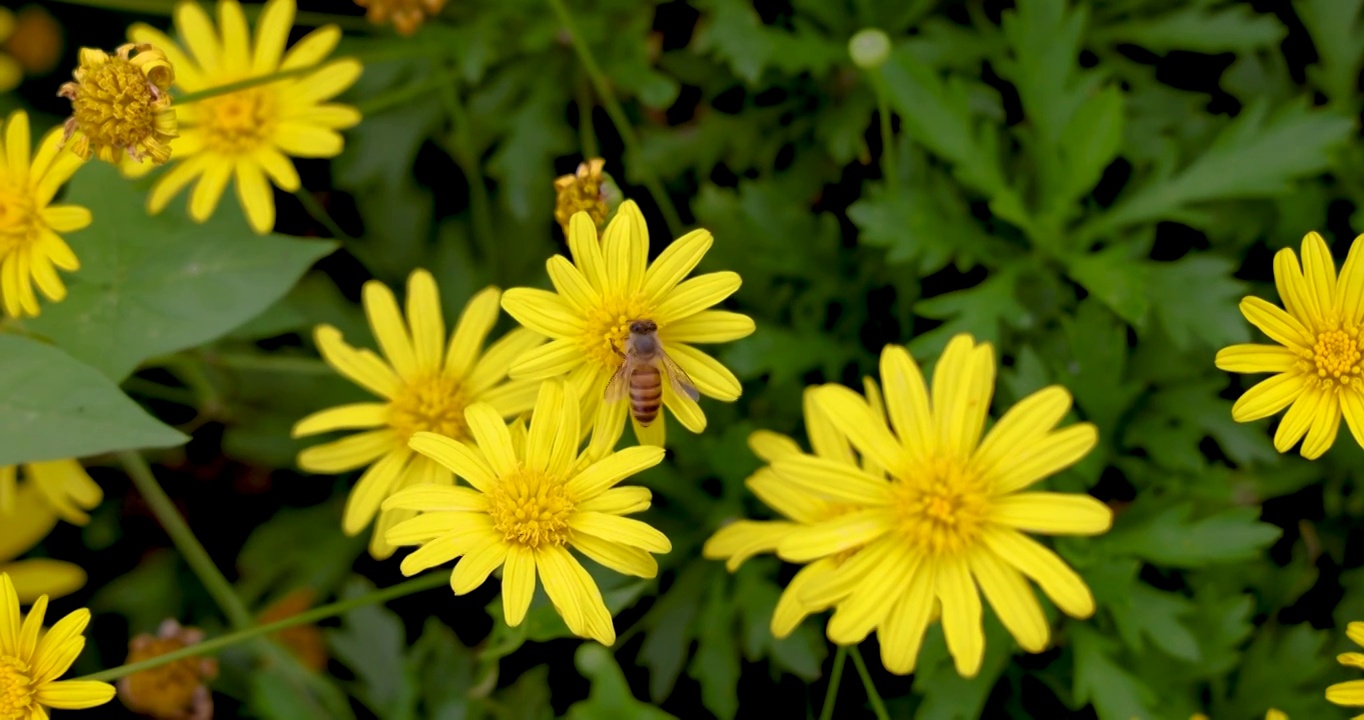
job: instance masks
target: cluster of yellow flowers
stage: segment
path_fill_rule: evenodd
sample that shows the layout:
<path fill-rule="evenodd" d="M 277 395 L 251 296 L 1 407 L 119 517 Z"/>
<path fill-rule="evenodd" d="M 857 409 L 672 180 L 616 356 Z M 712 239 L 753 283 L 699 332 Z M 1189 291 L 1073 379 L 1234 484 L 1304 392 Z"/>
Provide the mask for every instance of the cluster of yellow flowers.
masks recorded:
<path fill-rule="evenodd" d="M 331 368 L 378 398 L 318 411 L 295 424 L 294 437 L 357 431 L 303 450 L 297 464 L 315 474 L 363 470 L 345 505 L 341 530 L 355 536 L 372 526 L 369 553 L 378 560 L 415 545 L 399 566 L 409 576 L 455 560 L 449 583 L 456 594 L 469 593 L 499 571 L 506 624 L 522 623 L 539 584 L 572 633 L 610 645 L 616 638 L 612 616 L 580 556 L 626 575 L 653 578 L 671 541 L 634 515 L 651 507 L 650 490 L 621 483 L 663 461 L 669 421 L 698 434 L 708 425 L 699 397 L 732 403 L 743 391 L 732 371 L 695 345 L 729 343 L 755 332 L 749 316 L 716 308 L 742 285 L 733 271 L 691 275 L 715 241 L 707 230 L 695 230 L 671 242 L 652 262 L 646 221 L 634 202 L 615 203 L 600 158 L 557 180 L 556 216 L 570 249 L 545 263 L 552 290 L 489 287 L 471 297 L 448 334 L 436 279 L 424 269 L 410 273 L 404 304 L 378 280 L 364 285 L 362 302 L 379 353 L 354 347 L 330 324 L 315 328 L 317 349 Z M 834 383 L 807 388 L 803 400 L 809 453 L 793 438 L 762 430 L 748 444 L 765 463 L 745 484 L 782 519 L 733 521 L 712 535 L 702 552 L 734 569 L 761 552 L 803 565 L 782 593 L 770 623 L 774 636 L 785 637 L 810 615 L 832 610 L 826 635 L 838 645 L 856 645 L 876 631 L 884 666 L 893 673 L 913 673 L 928 626 L 939 621 L 959 675 L 976 676 L 984 656 L 986 603 L 1025 652 L 1043 652 L 1053 632 L 1033 584 L 1069 617 L 1088 618 L 1095 600 L 1080 574 L 1030 534 L 1093 536 L 1111 528 L 1112 509 L 1089 495 L 1033 489 L 1083 459 L 1099 442 L 1093 424 L 1064 423 L 1072 395 L 1059 385 L 1038 390 L 990 422 L 996 369 L 995 348 L 964 333 L 951 339 L 929 381 L 904 346 L 884 347 L 877 378 L 865 378 L 862 393 Z M 72 118 L 31 150 L 28 117 L 14 112 L 0 135 L 0 304 L 9 318 L 40 313 L 35 287 L 53 303 L 66 293 L 57 269 L 78 272 L 80 263 L 61 236 L 97 221 L 84 207 L 52 203 L 60 187 L 93 155 L 135 176 L 167 163 L 147 199 L 154 214 L 190 184 L 189 216 L 200 222 L 212 215 L 230 179 L 253 230 L 268 233 L 276 220 L 271 185 L 293 192 L 301 185 L 291 157 L 335 157 L 359 111 L 331 101 L 360 77 L 357 60 L 327 60 L 341 36 L 336 27 L 320 27 L 286 50 L 295 0 L 269 0 L 253 37 L 238 0 L 218 0 L 216 21 L 193 1 L 178 5 L 174 20 L 184 47 L 154 28 L 136 24 L 114 54 L 82 48 L 79 67 L 59 93 L 72 101 Z M 1247 318 L 1280 345 L 1236 345 L 1218 352 L 1216 365 L 1226 371 L 1275 373 L 1238 399 L 1232 416 L 1245 423 L 1289 408 L 1273 439 L 1281 453 L 1303 440 L 1302 456 L 1316 459 L 1335 441 L 1342 415 L 1364 446 L 1364 262 L 1354 245 L 1338 277 L 1325 241 L 1313 232 L 1302 243 L 1303 264 L 1286 248 L 1274 260 L 1283 310 L 1252 296 L 1240 306 Z M 47 598 L 76 590 L 86 579 L 78 567 L 50 560 L 18 560 L 61 519 L 82 524 L 102 498 L 99 487 L 75 459 L 0 469 L 0 694 L 0 718 L 43 718 L 46 708 L 84 708 L 110 701 L 115 690 L 103 682 L 57 681 L 80 652 L 89 612 L 78 610 L 42 632 Z M 213 663 L 183 660 L 121 684 L 127 704 L 155 716 L 208 717 Z M 370 16 L 409 34 L 442 0 L 369 1 Z M 202 634 L 169 622 L 159 635 L 134 639 L 133 658 L 151 657 L 196 643 Z M 1329 687 L 1332 703 L 1364 707 L 1364 680 Z M 522 326 L 488 342 L 503 310 Z M 1339 662 L 1364 669 L 1364 654 L 1346 653 Z M 1364 623 L 1351 623 L 1348 636 L 1364 645 Z M 628 418 L 634 442 L 622 448 Z"/>

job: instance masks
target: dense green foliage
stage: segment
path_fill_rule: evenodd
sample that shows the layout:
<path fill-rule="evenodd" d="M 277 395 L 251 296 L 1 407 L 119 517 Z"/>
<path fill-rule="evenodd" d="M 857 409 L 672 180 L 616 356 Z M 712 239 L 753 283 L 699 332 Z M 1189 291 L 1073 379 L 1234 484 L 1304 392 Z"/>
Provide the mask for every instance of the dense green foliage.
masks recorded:
<path fill-rule="evenodd" d="M 350 238 L 294 239 L 331 235 L 295 198 L 280 193 L 278 234 L 255 237 L 231 200 L 203 227 L 188 222 L 181 203 L 153 220 L 142 214 L 147 185 L 92 163 L 74 178 L 65 199 L 92 208 L 97 223 L 69 239 L 85 267 L 71 278 L 71 297 L 21 327 L 30 337 L 0 336 L 0 463 L 87 455 L 108 496 L 85 529 L 62 525 L 36 553 L 80 563 L 91 575 L 88 587 L 58 605 L 91 606 L 97 617 L 80 672 L 121 664 L 128 638 L 170 617 L 217 632 L 222 617 L 106 455 L 109 450 L 188 445 L 154 453 L 160 477 L 205 545 L 253 608 L 305 585 L 323 601 L 398 582 L 397 561 L 375 562 L 339 530 L 341 503 L 352 480 L 298 474 L 289 427 L 307 413 L 364 396 L 315 359 L 310 327 L 329 321 L 356 343 L 368 342 L 358 287 L 371 276 L 397 288 L 416 266 L 435 273 L 449 315 L 482 286 L 548 286 L 543 261 L 566 246 L 553 218 L 553 178 L 599 153 L 625 193 L 645 209 L 655 255 L 673 238 L 648 183 L 658 177 L 687 227 L 707 227 L 717 240 L 699 270 L 737 270 L 745 285 L 725 306 L 753 316 L 758 332 L 716 352 L 745 384 L 737 404 L 703 401 L 710 427 L 699 437 L 671 428 L 669 460 L 635 479 L 656 493 L 646 519 L 674 542 L 654 582 L 599 574 L 621 638 L 610 651 L 572 639 L 542 596 L 521 628 L 504 627 L 494 585 L 457 599 L 444 588 L 350 613 L 326 630 L 332 672 L 318 676 L 277 654 L 268 673 L 244 646 L 222 656 L 218 717 L 539 718 L 814 716 L 821 710 L 831 658 L 820 615 L 780 642 L 767 630 L 772 608 L 792 569 L 764 556 L 733 574 L 700 556 L 700 543 L 730 518 L 767 516 L 742 482 L 758 465 L 745 440 L 758 427 L 801 436 L 801 388 L 829 380 L 860 387 L 885 343 L 905 343 L 926 366 L 957 331 L 993 341 L 1002 360 L 996 411 L 1043 385 L 1062 383 L 1076 396 L 1075 416 L 1099 427 L 1100 447 L 1049 487 L 1095 494 L 1117 512 L 1108 535 L 1053 543 L 1093 588 L 1100 610 L 1086 622 L 1058 617 L 1052 650 L 1024 656 L 987 610 L 987 659 L 978 678 L 957 678 L 938 629 L 931 629 L 915 677 L 881 672 L 872 639 L 861 650 L 892 716 L 934 720 L 978 717 L 1248 719 L 1276 706 L 1296 719 L 1346 716 L 1323 699 L 1324 686 L 1349 677 L 1332 662 L 1349 620 L 1364 619 L 1364 574 L 1351 531 L 1364 509 L 1353 483 L 1364 454 L 1346 431 L 1319 462 L 1274 452 L 1266 421 L 1236 425 L 1230 404 L 1249 381 L 1215 369 L 1215 350 L 1254 337 L 1235 305 L 1247 293 L 1274 300 L 1271 253 L 1318 229 L 1343 259 L 1364 197 L 1364 147 L 1358 143 L 1361 0 L 1303 0 L 1290 6 L 1156 0 L 945 2 L 695 0 L 644 5 L 626 0 L 568 0 L 578 29 L 632 124 L 624 141 L 556 16 L 541 0 L 456 0 L 411 39 L 365 27 L 353 14 L 342 49 L 366 58 L 365 76 L 344 98 L 366 114 L 337 160 L 302 164 L 303 184 Z M 165 25 L 166 17 L 66 9 L 83 20 L 76 41 L 112 48 L 134 17 Z M 895 49 L 879 72 L 853 66 L 847 40 L 865 26 L 886 30 Z M 57 118 L 50 78 L 30 78 L 13 99 Z M 838 694 L 838 717 L 852 717 L 866 697 L 850 666 Z M 879 126 L 877 82 L 893 117 L 892 165 Z M 301 10 L 360 12 L 333 0 Z"/>

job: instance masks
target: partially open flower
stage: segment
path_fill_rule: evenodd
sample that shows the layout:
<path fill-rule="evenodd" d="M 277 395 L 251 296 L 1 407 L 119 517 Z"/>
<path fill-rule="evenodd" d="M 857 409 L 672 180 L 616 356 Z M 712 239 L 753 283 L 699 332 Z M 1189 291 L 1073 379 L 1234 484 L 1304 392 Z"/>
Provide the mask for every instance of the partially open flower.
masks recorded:
<path fill-rule="evenodd" d="M 210 720 L 213 716 L 212 695 L 204 683 L 217 676 L 217 662 L 210 658 L 192 657 L 182 659 L 124 677 L 117 684 L 119 698 L 131 710 L 162 720 Z M 130 643 L 128 663 L 139 662 L 166 654 L 203 641 L 203 632 L 197 629 L 181 627 L 175 619 L 167 619 L 161 625 L 156 636 L 145 634 L 138 635 Z"/>
<path fill-rule="evenodd" d="M 426 18 L 438 15 L 445 5 L 446 0 L 356 0 L 356 4 L 367 9 L 366 17 L 370 22 L 377 25 L 391 21 L 397 33 L 407 36 L 414 34 Z"/>
<path fill-rule="evenodd" d="M 121 45 L 113 56 L 99 49 L 85 48 L 80 49 L 80 64 L 73 74 L 75 80 L 61 85 L 58 95 L 72 100 L 73 113 L 65 125 L 65 141 L 73 138 L 72 151 L 87 159 L 92 151 L 102 160 L 113 163 L 121 162 L 124 152 L 139 163 L 146 157 L 159 166 L 171 156 L 169 141 L 178 135 L 176 117 L 168 90 L 174 79 L 174 71 L 164 52 L 146 43 Z"/>
<path fill-rule="evenodd" d="M 577 212 L 587 212 L 599 230 L 603 227 L 611 209 L 614 185 L 609 176 L 603 172 L 604 159 L 594 158 L 579 164 L 576 173 L 560 176 L 555 181 L 556 198 L 555 217 L 567 236 L 570 218 Z M 619 204 L 620 200 L 617 196 L 614 204 Z"/>

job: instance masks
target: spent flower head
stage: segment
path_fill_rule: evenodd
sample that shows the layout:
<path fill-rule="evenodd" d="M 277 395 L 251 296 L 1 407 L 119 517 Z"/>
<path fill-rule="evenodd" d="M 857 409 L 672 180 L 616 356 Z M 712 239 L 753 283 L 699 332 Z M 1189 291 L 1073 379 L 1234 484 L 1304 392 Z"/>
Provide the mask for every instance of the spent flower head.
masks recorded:
<path fill-rule="evenodd" d="M 631 402 L 603 402 L 608 382 L 624 364 L 632 326 L 645 320 L 652 324 L 660 347 L 692 381 L 700 394 L 728 402 L 736 400 L 742 391 L 738 379 L 723 365 L 691 343 L 723 343 L 745 337 L 754 331 L 753 319 L 741 314 L 709 309 L 738 290 L 742 280 L 736 272 L 723 271 L 687 278 L 712 245 L 712 236 L 707 230 L 695 230 L 678 239 L 649 263 L 649 235 L 643 217 L 634 201 L 624 201 L 599 241 L 595 222 L 584 212 L 572 217 L 567 239 L 573 260 L 557 255 L 547 261 L 548 274 L 557 292 L 526 288 L 510 288 L 503 297 L 503 308 L 525 327 L 552 338 L 549 343 L 523 353 L 511 366 L 511 377 L 533 380 L 568 377 L 587 418 L 595 417 L 594 444 L 610 448 L 620 436 Z M 689 431 L 700 433 L 707 420 L 697 401 L 662 381 L 661 403 Z M 661 414 L 646 426 L 634 420 L 635 435 L 644 444 L 664 445 L 666 417 Z"/>
<path fill-rule="evenodd" d="M 1273 442 L 1278 452 L 1287 452 L 1302 439 L 1301 456 L 1314 460 L 1334 444 L 1343 415 L 1357 443 L 1364 445 L 1364 311 L 1364 235 L 1354 241 L 1338 277 L 1327 243 L 1314 231 L 1302 241 L 1302 266 L 1291 248 L 1280 249 L 1273 260 L 1275 281 L 1284 309 L 1251 295 L 1240 302 L 1241 313 L 1277 344 L 1237 344 L 1218 351 L 1215 362 L 1220 370 L 1239 373 L 1273 373 L 1244 393 L 1232 407 L 1232 417 L 1238 422 L 1252 422 L 1289 408 L 1276 429 Z"/>
<path fill-rule="evenodd" d="M 77 610 L 65 616 L 44 633 L 42 627 L 48 604 L 48 596 L 39 596 L 26 617 L 22 614 L 15 588 L 8 573 L 0 573 L 0 718 L 7 720 L 45 720 L 48 716 L 47 709 L 83 709 L 105 704 L 115 696 L 115 687 L 98 681 L 59 680 L 79 655 L 86 644 L 82 634 L 90 619 L 90 612 L 86 609 Z"/>
<path fill-rule="evenodd" d="M 118 681 L 117 688 L 120 699 L 130 710 L 161 720 L 211 720 L 213 716 L 212 694 L 204 683 L 216 677 L 218 669 L 217 660 L 205 657 L 188 657 L 125 676 Z M 200 629 L 182 627 L 175 619 L 167 619 L 159 626 L 157 635 L 139 634 L 130 641 L 127 663 L 132 664 L 164 655 L 201 642 L 205 636 Z"/>
<path fill-rule="evenodd" d="M 117 165 L 125 154 L 138 163 L 146 159 L 159 166 L 171 157 L 170 140 L 177 135 L 177 121 L 168 91 L 174 79 L 174 70 L 165 54 L 148 43 L 128 43 L 117 48 L 113 56 L 99 49 L 81 48 L 74 81 L 63 84 L 57 94 L 72 101 L 72 115 L 64 125 L 64 141 L 70 141 L 73 152 L 85 159 L 93 153 L 100 159 Z"/>
<path fill-rule="evenodd" d="M 34 285 L 51 301 L 60 301 L 66 297 L 66 289 L 56 270 L 76 271 L 80 266 L 78 259 L 59 234 L 79 230 L 91 224 L 89 209 L 74 205 L 51 204 L 60 188 L 82 164 L 82 158 L 63 148 L 61 129 L 54 129 L 45 136 L 34 154 L 30 142 L 29 117 L 22 111 L 15 111 L 3 125 L 3 147 L 0 151 L 5 160 L 0 166 L 0 302 L 7 317 L 38 316 L 40 309 Z"/>
<path fill-rule="evenodd" d="M 1056 385 L 1026 396 L 984 434 L 995 378 L 993 348 L 963 333 L 952 339 L 939 359 L 931 389 L 906 349 L 892 345 L 883 349 L 880 371 L 886 415 L 848 388 L 829 384 L 815 391 L 815 401 L 840 435 L 845 436 L 871 469 L 817 455 L 790 454 L 773 459 L 770 467 L 783 484 L 842 506 L 832 517 L 796 528 L 778 542 L 777 555 L 791 562 L 810 563 L 834 556 L 839 566 L 801 588 L 799 601 L 811 607 L 837 606 L 826 632 L 838 645 L 858 644 L 875 629 L 878 633 L 884 667 L 899 675 L 913 672 L 927 625 L 939 618 L 959 675 L 974 677 L 985 655 L 981 593 L 1024 651 L 1041 652 L 1049 642 L 1050 625 L 1027 580 L 1032 579 L 1065 614 L 1084 619 L 1094 612 L 1094 598 L 1085 583 L 1061 558 L 1026 534 L 1095 535 L 1111 527 L 1111 509 L 1091 496 L 1026 489 L 1082 459 L 1097 443 L 1096 429 L 1086 422 L 1055 430 L 1072 405 L 1070 393 Z M 785 492 L 788 502 L 803 501 L 801 492 Z"/>
<path fill-rule="evenodd" d="M 244 11 L 238 0 L 218 0 L 218 27 L 198 3 L 186 0 L 175 7 L 175 23 L 185 47 L 148 25 L 136 24 L 128 31 L 133 42 L 150 43 L 163 50 L 175 69 L 175 87 L 192 94 L 248 79 L 312 68 L 309 72 L 175 106 L 180 134 L 171 144 L 176 163 L 158 178 L 148 198 L 148 210 L 155 214 L 188 185 L 197 180 L 188 205 L 191 218 L 200 223 L 212 215 L 229 181 L 235 181 L 237 194 L 252 229 L 262 234 L 272 230 L 276 214 L 271 183 L 289 193 L 300 189 L 300 179 L 290 157 L 325 158 L 340 154 L 344 142 L 338 130 L 355 126 L 362 117 L 352 106 L 328 102 L 355 83 L 363 69 L 356 59 L 326 60 L 341 38 L 341 31 L 333 24 L 316 29 L 284 51 L 296 12 L 295 0 L 269 0 L 260 13 L 253 43 Z M 145 166 L 123 166 L 126 173 L 146 172 Z"/>
<path fill-rule="evenodd" d="M 556 201 L 554 216 L 564 233 L 568 235 L 571 217 L 578 212 L 586 212 L 599 230 L 603 226 L 614 204 L 620 204 L 619 193 L 609 175 L 603 172 L 604 160 L 600 158 L 592 158 L 579 164 L 575 173 L 559 176 L 554 182 Z"/>
<path fill-rule="evenodd" d="M 411 575 L 462 556 L 450 577 L 455 594 L 466 594 L 481 585 L 500 566 L 505 622 L 514 628 L 524 619 L 539 577 L 551 602 L 574 634 L 610 645 L 615 641 L 614 624 L 597 585 L 570 549 L 612 570 L 637 577 L 654 578 L 659 567 L 650 553 L 668 553 L 672 547 L 667 537 L 642 521 L 623 517 L 649 508 L 651 492 L 643 487 L 616 487 L 621 481 L 661 462 L 665 451 L 655 447 L 631 447 L 595 460 L 579 453 L 581 433 L 578 399 L 563 380 L 541 383 L 527 433 L 511 432 L 498 411 L 483 402 L 472 406 L 465 413 L 473 444 L 422 431 L 411 438 L 412 448 L 473 486 L 417 485 L 398 493 L 384 503 L 385 509 L 419 511 L 423 514 L 390 529 L 387 540 L 396 545 L 421 545 L 400 564 L 403 574 Z"/>
<path fill-rule="evenodd" d="M 400 35 L 409 36 L 414 34 L 427 18 L 437 16 L 445 6 L 447 0 L 355 0 L 357 5 L 366 9 L 366 19 L 377 26 L 391 22 L 395 29 Z"/>
<path fill-rule="evenodd" d="M 464 410 L 475 402 L 488 403 L 500 416 L 509 417 L 532 408 L 538 383 L 526 381 L 507 382 L 506 373 L 511 360 L 543 339 L 524 328 L 512 331 L 483 351 L 484 343 L 499 315 L 500 290 L 491 286 L 470 299 L 448 340 L 436 280 L 425 270 L 415 270 L 409 278 L 405 319 L 390 288 L 373 279 L 363 286 L 362 299 L 371 328 L 384 356 L 348 345 L 337 328 L 323 324 L 315 330 L 315 341 L 325 361 L 343 376 L 381 398 L 378 402 L 353 403 L 319 411 L 299 421 L 293 428 L 294 438 L 341 430 L 362 430 L 357 434 L 302 450 L 297 460 L 301 468 L 313 473 L 342 473 L 368 466 L 350 495 L 343 516 L 343 532 L 354 536 L 370 525 L 385 498 L 402 487 L 422 483 L 450 484 L 454 481 L 447 469 L 410 449 L 407 442 L 416 432 L 431 431 L 457 440 L 469 437 Z M 389 556 L 394 548 L 383 539 L 386 529 L 414 514 L 400 509 L 381 513 L 369 550 L 376 559 Z"/>

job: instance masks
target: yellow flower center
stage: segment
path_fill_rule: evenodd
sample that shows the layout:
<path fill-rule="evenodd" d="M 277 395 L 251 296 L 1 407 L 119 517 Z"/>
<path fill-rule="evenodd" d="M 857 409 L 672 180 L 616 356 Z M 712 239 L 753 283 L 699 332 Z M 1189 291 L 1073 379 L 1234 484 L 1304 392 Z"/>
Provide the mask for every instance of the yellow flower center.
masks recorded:
<path fill-rule="evenodd" d="M 581 346 L 590 359 L 594 360 L 604 367 L 614 369 L 621 364 L 631 323 L 640 320 L 649 320 L 653 309 L 641 295 L 628 298 L 614 296 L 606 297 L 601 305 L 593 309 L 586 319 L 585 328 L 580 339 Z"/>
<path fill-rule="evenodd" d="M 490 513 L 497 531 L 501 532 L 505 541 L 534 549 L 543 545 L 562 546 L 568 542 L 571 532 L 567 522 L 574 509 L 574 503 L 567 493 L 562 481 L 539 472 L 520 471 L 513 475 L 502 479 L 490 495 Z"/>
<path fill-rule="evenodd" d="M 26 720 L 29 716 L 33 701 L 33 688 L 28 666 L 15 658 L 0 656 L 0 720 Z"/>
<path fill-rule="evenodd" d="M 597 158 L 580 164 L 575 174 L 561 176 L 555 180 L 556 199 L 555 217 L 566 233 L 571 218 L 576 212 L 586 211 L 600 230 L 610 210 L 603 184 L 604 179 L 602 174 L 603 160 Z"/>
<path fill-rule="evenodd" d="M 36 210 L 33 196 L 26 189 L 7 182 L 0 182 L 0 257 L 4 257 L 8 252 L 17 250 L 26 245 L 32 238 L 36 237 L 40 229 L 40 216 Z"/>
<path fill-rule="evenodd" d="M 207 145 L 221 154 L 234 155 L 249 154 L 262 146 L 271 135 L 276 117 L 275 99 L 271 91 L 264 88 L 253 88 L 201 101 L 200 109 Z"/>
<path fill-rule="evenodd" d="M 93 149 L 102 159 L 117 162 L 125 150 L 138 162 L 147 154 L 157 163 L 164 163 L 170 156 L 169 147 L 163 143 L 175 134 L 169 96 L 165 93 L 173 77 L 173 70 L 161 52 L 148 45 L 129 45 L 121 46 L 116 54 L 108 55 L 99 50 L 82 49 L 75 82 L 64 84 L 58 94 L 72 101 L 72 116 L 65 127 L 67 136 L 78 130 L 82 135 L 73 147 L 74 152 L 86 158 Z M 133 50 L 138 50 L 138 55 L 130 60 Z"/>
<path fill-rule="evenodd" d="M 1329 385 L 1336 382 L 1346 386 L 1361 373 L 1361 350 L 1354 333 L 1336 329 L 1320 333 L 1312 350 L 1312 358 L 1317 376 Z"/>
<path fill-rule="evenodd" d="M 454 439 L 461 439 L 467 436 L 468 429 L 463 413 L 468 403 L 457 380 L 440 375 L 417 380 L 409 384 L 400 395 L 391 401 L 389 412 L 389 425 L 400 432 L 404 440 L 419 431 L 429 431 Z"/>
<path fill-rule="evenodd" d="M 976 545 L 988 510 L 989 498 L 987 488 L 980 478 L 962 468 L 960 463 L 949 460 L 937 460 L 913 476 L 899 479 L 893 484 L 899 531 L 915 546 L 935 555 L 954 555 Z"/>
<path fill-rule="evenodd" d="M 174 717 L 183 713 L 193 705 L 194 693 L 203 680 L 201 660 L 197 658 L 186 658 L 162 666 L 130 675 L 126 683 L 127 691 L 124 699 L 138 711 L 158 717 Z M 185 647 L 185 642 L 178 638 L 155 638 L 129 653 L 128 663 L 138 662 L 160 656 Z"/>

